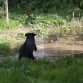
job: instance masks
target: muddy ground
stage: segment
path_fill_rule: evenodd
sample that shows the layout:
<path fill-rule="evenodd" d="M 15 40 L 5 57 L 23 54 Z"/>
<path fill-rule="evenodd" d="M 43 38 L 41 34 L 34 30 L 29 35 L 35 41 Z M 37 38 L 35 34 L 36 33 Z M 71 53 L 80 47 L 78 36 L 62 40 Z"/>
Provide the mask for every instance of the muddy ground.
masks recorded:
<path fill-rule="evenodd" d="M 36 35 L 38 36 L 35 37 L 36 43 L 38 50 L 37 52 L 34 52 L 34 56 L 36 57 L 51 56 L 56 57 L 54 56 L 60 57 L 65 56 L 71 54 L 71 55 L 76 54 L 78 54 L 83 53 L 83 40 L 78 36 L 72 36 L 60 37 L 57 42 L 57 40 L 54 40 L 55 36 L 51 38 L 49 36 L 49 39 L 42 35 L 40 36 Z M 26 27 L 25 29 L 23 28 L 19 28 L 21 29 L 11 30 L 4 32 L 0 33 L 1 36 L 14 36 L 20 33 L 23 33 L 24 34 L 28 32 L 34 32 L 30 30 L 29 31 Z M 25 41 L 25 40 L 18 38 L 20 39 L 16 40 L 17 41 L 21 42 L 21 43 Z M 16 53 L 15 56 L 18 56 L 18 53 Z M 20 40 L 24 40 L 22 41 Z"/>
<path fill-rule="evenodd" d="M 77 40 L 77 36 L 71 36 L 67 37 L 62 37 L 57 41 L 53 41 L 53 39 L 49 39 L 49 41 L 47 40 L 42 40 L 46 38 L 42 37 L 39 38 L 41 39 L 36 38 L 37 45 L 39 50 L 37 50 L 39 51 L 35 53 L 35 55 L 44 56 L 50 56 L 57 57 L 55 56 L 60 57 L 68 55 L 79 54 L 83 53 L 83 41 L 81 39 Z"/>

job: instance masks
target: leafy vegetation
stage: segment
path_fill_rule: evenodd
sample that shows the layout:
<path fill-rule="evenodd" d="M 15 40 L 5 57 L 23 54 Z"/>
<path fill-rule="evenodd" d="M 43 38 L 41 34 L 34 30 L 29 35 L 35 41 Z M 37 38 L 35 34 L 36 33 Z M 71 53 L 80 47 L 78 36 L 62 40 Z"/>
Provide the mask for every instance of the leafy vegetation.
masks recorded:
<path fill-rule="evenodd" d="M 30 0 L 23 0 L 25 1 L 21 0 L 16 0 L 18 1 L 11 0 L 13 1 L 9 1 L 9 15 L 10 21 L 8 25 L 6 23 L 3 19 L 3 13 L 4 13 L 2 8 L 0 8 L 0 15 L 2 19 L 0 21 L 0 30 L 3 31 L 1 30 L 13 29 L 19 27 L 23 27 L 25 25 L 28 27 L 29 26 L 34 29 L 37 34 L 41 34 L 48 35 L 49 33 L 49 27 L 47 26 L 51 25 L 49 26 L 53 25 L 54 30 L 54 34 L 57 30 L 57 27 L 59 32 L 56 32 L 60 35 L 77 35 L 81 32 L 83 32 L 82 22 L 83 18 L 82 19 L 83 9 L 82 11 L 83 7 L 83 1 L 81 0 L 70 0 L 72 1 L 66 0 L 57 0 L 59 1 L 55 0 L 50 1 L 44 0 L 46 1 L 38 0 L 34 0 L 36 1 Z M 0 0 L 0 4 L 2 4 L 2 0 Z"/>
<path fill-rule="evenodd" d="M 1 19 L 0 22 L 0 31 L 5 31 L 9 29 L 14 29 L 19 27 L 19 22 L 14 20 L 10 19 L 9 24 L 6 24 L 6 21 L 3 19 Z"/>
<path fill-rule="evenodd" d="M 34 82 L 39 83 L 56 83 L 54 82 L 59 83 L 82 83 L 83 81 L 83 60 L 79 58 L 80 59 L 77 59 L 73 58 L 69 56 L 67 57 L 66 57 L 62 59 L 58 59 L 56 60 L 57 59 L 52 60 L 46 59 L 40 59 L 36 61 L 32 61 L 28 59 L 29 60 L 24 59 L 26 60 L 20 60 L 22 61 L 15 60 L 13 61 L 8 58 L 5 58 L 0 64 L 0 83 L 7 83 L 5 82 L 12 83 L 27 83 L 25 82 L 33 83 L 31 82 L 36 83 Z"/>
<path fill-rule="evenodd" d="M 19 39 L 17 38 L 21 39 L 19 38 L 23 39 L 24 38 L 24 34 L 22 33 L 20 33 L 15 36 L 10 35 L 12 34 L 6 35 L 2 35 L 1 33 L 0 38 L 0 56 L 9 56 L 13 51 L 13 54 L 18 51 L 20 45 L 18 44 L 22 44 L 18 42 L 22 40 L 17 41 L 15 41 Z M 11 32 L 10 31 L 10 33 L 11 33 Z"/>

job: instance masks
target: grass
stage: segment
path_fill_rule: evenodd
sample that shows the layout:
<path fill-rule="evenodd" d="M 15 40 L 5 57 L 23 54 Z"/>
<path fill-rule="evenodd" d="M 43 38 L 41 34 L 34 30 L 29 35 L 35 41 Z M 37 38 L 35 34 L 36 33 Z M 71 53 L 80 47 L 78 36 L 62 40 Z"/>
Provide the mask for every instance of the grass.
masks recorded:
<path fill-rule="evenodd" d="M 80 59 L 76 59 L 71 57 L 66 57 L 66 58 L 54 60 L 44 59 L 40 59 L 35 61 L 24 59 L 20 61 L 16 60 L 13 61 L 9 58 L 3 59 L 3 60 L 0 64 L 0 83 L 82 83 L 83 81 L 83 60 L 79 58 Z"/>
<path fill-rule="evenodd" d="M 8 29 L 13 29 L 18 28 L 19 24 L 19 22 L 14 20 L 10 19 L 9 24 L 6 24 L 6 21 L 4 19 L 0 19 L 0 32 L 10 30 Z"/>
<path fill-rule="evenodd" d="M 21 41 L 24 37 L 25 38 L 23 33 L 20 33 L 15 35 L 11 35 L 11 31 L 10 33 L 6 34 L 8 35 L 4 34 L 5 35 L 1 34 L 0 37 L 0 57 L 2 55 L 3 56 L 7 56 L 11 54 L 11 52 L 15 53 L 13 52 L 18 51 L 18 49 L 20 45 L 18 45 L 22 43 L 20 40 L 21 38 Z M 18 40 L 19 39 L 19 42 Z"/>

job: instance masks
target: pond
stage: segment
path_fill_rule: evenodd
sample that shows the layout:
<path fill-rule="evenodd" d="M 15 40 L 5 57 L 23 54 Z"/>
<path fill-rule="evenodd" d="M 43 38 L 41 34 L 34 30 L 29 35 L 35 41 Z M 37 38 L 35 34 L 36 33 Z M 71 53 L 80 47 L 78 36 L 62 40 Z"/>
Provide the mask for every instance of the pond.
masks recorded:
<path fill-rule="evenodd" d="M 42 36 L 39 37 L 36 37 L 36 42 L 38 50 L 37 52 L 34 52 L 34 56 L 37 57 L 42 57 L 46 56 L 53 57 L 63 57 L 70 54 L 70 55 L 83 53 L 83 41 L 79 40 L 81 41 L 71 40 L 72 39 L 71 37 L 69 41 L 69 37 L 68 40 L 64 38 L 57 41 L 53 41 L 52 40 L 53 39 L 50 39 L 46 41 L 46 39 Z M 49 40 L 50 41 L 51 41 L 53 42 L 48 42 Z"/>

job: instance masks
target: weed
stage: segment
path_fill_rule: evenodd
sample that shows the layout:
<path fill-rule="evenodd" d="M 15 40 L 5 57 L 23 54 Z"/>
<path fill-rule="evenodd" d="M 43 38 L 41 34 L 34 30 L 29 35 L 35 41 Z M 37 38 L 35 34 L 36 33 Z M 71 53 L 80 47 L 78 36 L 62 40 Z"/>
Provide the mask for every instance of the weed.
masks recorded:
<path fill-rule="evenodd" d="M 8 59 L 3 60 L 3 65 L 0 66 L 0 83 L 7 83 L 5 82 L 12 83 L 27 83 L 25 82 L 33 83 L 31 82 L 36 83 L 34 82 L 41 83 L 56 83 L 54 82 L 59 83 L 82 83 L 83 81 L 83 61 L 80 60 L 82 59 L 77 60 L 79 59 L 75 59 L 72 57 L 66 57 L 66 59 L 65 57 L 63 61 L 61 58 L 58 62 L 58 58 L 56 62 L 56 60 L 51 60 L 51 61 L 48 59 L 40 59 L 36 61 L 29 60 L 29 58 L 27 61 L 27 59 L 19 61 L 15 60 L 15 61 L 10 60 L 10 58 Z M 74 62 L 70 64 L 71 65 L 63 63 L 66 62 Z M 66 67 L 61 65 L 64 65 L 63 64 L 68 66 Z"/>

